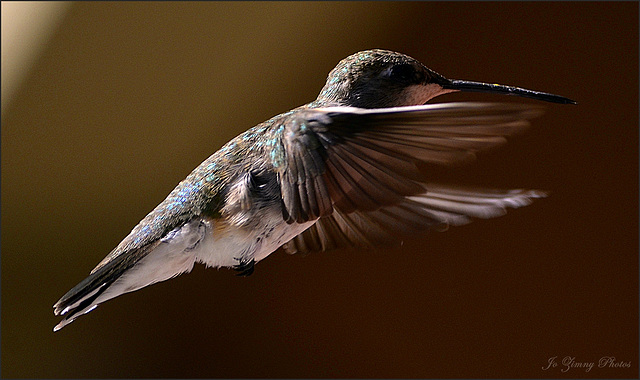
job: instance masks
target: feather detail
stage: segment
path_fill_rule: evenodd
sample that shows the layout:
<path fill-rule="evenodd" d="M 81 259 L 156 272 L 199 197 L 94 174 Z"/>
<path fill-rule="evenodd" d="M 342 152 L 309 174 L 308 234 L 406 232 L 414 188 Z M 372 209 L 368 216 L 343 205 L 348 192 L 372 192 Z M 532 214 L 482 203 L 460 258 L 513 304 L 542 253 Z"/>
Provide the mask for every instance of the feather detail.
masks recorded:
<path fill-rule="evenodd" d="M 349 107 L 330 107 L 304 110 L 284 116 L 281 136 L 284 148 L 285 164 L 277 167 L 279 176 L 284 209 L 283 214 L 288 223 L 302 223 L 330 215 L 334 208 L 345 214 L 361 211 L 372 211 L 401 202 L 405 197 L 420 194 L 424 189 L 417 183 L 426 180 L 416 164 L 422 162 L 443 165 L 456 164 L 474 159 L 477 152 L 504 144 L 507 136 L 520 132 L 529 126 L 529 119 L 541 114 L 541 107 L 523 104 L 481 103 L 445 103 L 438 104 L 376 109 L 365 109 Z"/>
<path fill-rule="evenodd" d="M 517 208 L 529 205 L 534 199 L 546 197 L 546 193 L 536 190 L 494 190 L 453 187 L 430 183 L 423 185 L 427 192 L 420 194 L 406 197 L 396 205 L 381 207 L 374 211 L 359 211 L 347 213 L 337 210 L 330 216 L 319 219 L 314 225 L 282 246 L 289 253 L 305 253 L 328 250 L 348 246 L 362 246 L 373 247 L 397 241 L 414 233 L 431 229 L 443 230 L 450 226 L 458 226 L 468 223 L 474 218 L 491 218 L 504 215 L 507 208 Z"/>

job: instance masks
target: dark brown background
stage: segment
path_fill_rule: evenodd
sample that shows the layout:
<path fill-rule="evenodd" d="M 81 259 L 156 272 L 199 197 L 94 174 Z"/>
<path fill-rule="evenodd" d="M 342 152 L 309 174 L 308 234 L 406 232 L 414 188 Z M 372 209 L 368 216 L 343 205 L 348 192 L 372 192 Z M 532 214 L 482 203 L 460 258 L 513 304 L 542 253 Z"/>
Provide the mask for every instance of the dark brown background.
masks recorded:
<path fill-rule="evenodd" d="M 317 377 L 638 377 L 638 3 L 323 3 L 75 3 L 2 119 L 2 376 L 7 377 Z M 314 99 L 330 69 L 346 55 L 369 48 L 384 48 L 408 53 L 448 77 L 511 84 L 560 94 L 579 100 L 579 106 L 550 105 L 531 130 L 467 167 L 434 174 L 435 179 L 488 186 L 542 188 L 553 192 L 549 198 L 500 218 L 417 237 L 396 249 L 373 251 L 344 250 L 295 258 L 278 251 L 260 264 L 251 278 L 236 278 L 231 271 L 196 268 L 192 273 L 113 300 L 54 335 L 53 303 L 81 279 L 198 164 L 230 138 L 273 115 Z M 596 361 L 604 355 L 631 362 L 629 369 L 541 370 L 552 356 L 574 356 L 578 362 Z M 483 94 L 450 94 L 440 100 L 530 101 Z"/>

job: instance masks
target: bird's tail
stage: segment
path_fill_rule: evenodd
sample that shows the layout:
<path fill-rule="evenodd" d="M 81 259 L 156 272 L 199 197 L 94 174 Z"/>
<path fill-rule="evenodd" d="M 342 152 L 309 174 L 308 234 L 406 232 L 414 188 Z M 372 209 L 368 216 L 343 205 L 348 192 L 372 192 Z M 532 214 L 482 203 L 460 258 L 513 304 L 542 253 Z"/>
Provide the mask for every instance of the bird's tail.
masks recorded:
<path fill-rule="evenodd" d="M 64 315 L 64 319 L 53 329 L 57 331 L 80 316 L 93 310 L 100 304 L 119 295 L 137 290 L 149 285 L 172 278 L 182 273 L 189 272 L 193 268 L 196 258 L 196 247 L 204 237 L 206 228 L 199 220 L 195 220 L 168 233 L 164 237 L 144 246 L 130 250 L 116 251 L 116 255 L 110 255 L 93 270 L 90 275 L 64 295 L 54 306 L 54 315 Z"/>
<path fill-rule="evenodd" d="M 106 301 L 104 292 L 109 289 L 129 268 L 122 255 L 103 266 L 99 268 L 65 294 L 54 306 L 54 315 L 64 315 L 64 318 L 54 327 L 54 331 L 57 331 L 73 321 L 78 317 L 91 311 L 97 307 L 100 303 Z M 114 296 L 108 298 L 113 298 Z"/>

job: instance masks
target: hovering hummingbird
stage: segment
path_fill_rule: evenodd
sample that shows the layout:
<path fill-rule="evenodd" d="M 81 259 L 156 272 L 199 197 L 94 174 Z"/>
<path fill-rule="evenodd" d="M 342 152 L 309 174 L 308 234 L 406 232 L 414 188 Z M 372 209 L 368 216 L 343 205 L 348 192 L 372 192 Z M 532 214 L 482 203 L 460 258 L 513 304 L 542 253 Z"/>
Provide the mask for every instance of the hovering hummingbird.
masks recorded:
<path fill-rule="evenodd" d="M 478 151 L 505 143 L 505 137 L 527 128 L 530 119 L 541 114 L 541 108 L 529 104 L 465 103 L 424 104 L 435 96 L 458 91 L 474 91 L 515 95 L 551 102 L 573 104 L 577 102 L 561 96 L 503 85 L 447 79 L 407 55 L 385 50 L 369 50 L 356 53 L 344 59 L 329 73 L 326 83 L 316 100 L 267 120 L 236 137 L 203 162 L 133 229 L 129 235 L 91 271 L 90 275 L 63 296 L 54 306 L 54 314 L 66 316 L 53 330 L 58 330 L 107 300 L 190 271 L 196 262 L 211 267 L 229 267 L 239 271 L 239 275 L 251 275 L 255 264 L 280 247 L 289 253 L 322 251 L 345 246 L 371 246 L 394 241 L 423 230 L 467 223 L 472 218 L 489 218 L 504 214 L 505 209 L 524 206 L 545 193 L 533 190 L 497 190 L 471 189 L 428 183 L 416 163 L 447 165 L 472 159 Z"/>

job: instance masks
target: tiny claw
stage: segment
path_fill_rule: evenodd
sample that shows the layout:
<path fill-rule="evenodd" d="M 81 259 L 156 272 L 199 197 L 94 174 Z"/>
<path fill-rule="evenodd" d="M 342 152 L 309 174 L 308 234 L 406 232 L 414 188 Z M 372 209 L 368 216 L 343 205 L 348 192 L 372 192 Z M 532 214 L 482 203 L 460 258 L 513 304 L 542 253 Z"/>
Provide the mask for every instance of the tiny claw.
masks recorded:
<path fill-rule="evenodd" d="M 239 261 L 238 265 L 233 266 L 234 270 L 240 272 L 235 275 L 239 276 L 246 277 L 251 275 L 254 271 L 255 264 L 255 260 L 254 259 L 248 260 L 250 261 L 245 261 L 242 259 L 235 259 Z"/>

